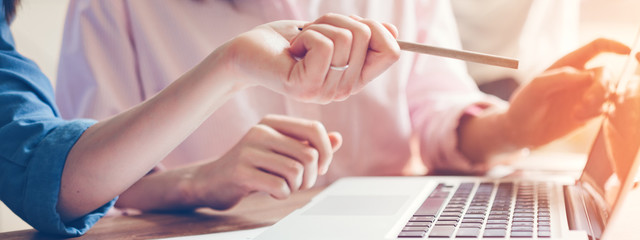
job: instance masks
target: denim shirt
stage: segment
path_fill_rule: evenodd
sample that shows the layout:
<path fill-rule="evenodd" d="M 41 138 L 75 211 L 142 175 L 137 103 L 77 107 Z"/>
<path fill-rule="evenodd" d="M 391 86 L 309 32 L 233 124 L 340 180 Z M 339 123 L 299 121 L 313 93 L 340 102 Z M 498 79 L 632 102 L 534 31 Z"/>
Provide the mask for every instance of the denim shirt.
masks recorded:
<path fill-rule="evenodd" d="M 84 131 L 96 121 L 84 119 L 67 121 L 61 118 L 54 101 L 53 89 L 49 81 L 34 62 L 24 57 L 16 51 L 9 25 L 5 20 L 4 9 L 0 8 L 0 84 L 0 199 L 16 214 L 36 229 L 46 233 L 67 236 L 78 236 L 83 234 L 101 218 L 114 205 L 116 198 L 91 213 L 69 222 L 63 222 L 56 208 L 60 189 L 63 168 L 69 151 Z"/>

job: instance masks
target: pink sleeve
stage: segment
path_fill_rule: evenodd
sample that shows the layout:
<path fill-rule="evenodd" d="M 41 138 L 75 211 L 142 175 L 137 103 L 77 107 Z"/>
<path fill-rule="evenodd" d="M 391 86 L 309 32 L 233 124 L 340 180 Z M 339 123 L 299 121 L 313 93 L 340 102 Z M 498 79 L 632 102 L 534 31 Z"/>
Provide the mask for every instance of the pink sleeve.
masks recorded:
<path fill-rule="evenodd" d="M 469 161 L 458 149 L 457 129 L 461 118 L 468 108 L 477 104 L 504 105 L 504 102 L 481 93 L 467 72 L 465 63 L 457 60 L 433 56 L 415 54 L 407 88 L 407 99 L 411 116 L 414 132 L 418 137 L 420 144 L 420 156 L 430 172 L 445 172 L 468 173 L 477 172 L 476 166 L 471 166 Z M 427 5 L 416 8 L 418 19 L 416 41 L 437 46 L 461 49 L 455 21 L 448 1 L 429 1 Z"/>
<path fill-rule="evenodd" d="M 56 94 L 57 103 L 64 118 L 91 117 L 89 118 L 103 119 L 123 111 L 142 101 L 140 81 L 138 77 L 135 50 L 130 34 L 129 22 L 127 14 L 128 10 L 126 4 L 120 0 L 71 0 L 67 14 L 60 57 Z"/>

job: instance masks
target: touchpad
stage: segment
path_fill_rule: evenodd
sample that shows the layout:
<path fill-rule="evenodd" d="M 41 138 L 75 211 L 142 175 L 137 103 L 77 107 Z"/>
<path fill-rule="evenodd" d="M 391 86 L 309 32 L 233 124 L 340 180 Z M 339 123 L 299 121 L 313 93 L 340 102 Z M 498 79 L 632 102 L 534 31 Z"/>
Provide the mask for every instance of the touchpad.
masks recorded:
<path fill-rule="evenodd" d="M 351 196 L 329 196 L 321 200 L 313 206 L 303 213 L 303 215 L 393 215 L 401 208 L 410 197 L 411 196 L 401 195 L 383 196 L 377 195 L 369 196 L 365 195 L 361 196 Z"/>

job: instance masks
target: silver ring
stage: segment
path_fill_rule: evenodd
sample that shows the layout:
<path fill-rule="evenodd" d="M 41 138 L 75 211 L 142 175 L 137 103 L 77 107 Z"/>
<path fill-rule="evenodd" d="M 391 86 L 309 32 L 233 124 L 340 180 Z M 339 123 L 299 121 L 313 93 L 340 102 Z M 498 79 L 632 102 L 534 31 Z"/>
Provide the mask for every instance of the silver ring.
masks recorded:
<path fill-rule="evenodd" d="M 349 68 L 349 67 L 348 63 L 347 65 L 341 66 L 330 66 L 331 69 L 339 71 L 343 71 Z"/>

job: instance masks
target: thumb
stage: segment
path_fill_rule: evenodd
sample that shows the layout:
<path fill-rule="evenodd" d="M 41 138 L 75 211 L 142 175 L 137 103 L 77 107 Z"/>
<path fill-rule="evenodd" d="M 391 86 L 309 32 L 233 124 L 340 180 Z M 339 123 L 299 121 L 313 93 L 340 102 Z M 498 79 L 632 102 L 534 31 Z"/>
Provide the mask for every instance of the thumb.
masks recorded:
<path fill-rule="evenodd" d="M 293 20 L 282 20 L 273 22 L 264 25 L 269 27 L 274 31 L 280 35 L 285 39 L 290 42 L 291 42 L 299 35 L 300 31 L 299 29 L 303 27 L 307 22 L 303 21 Z"/>
<path fill-rule="evenodd" d="M 341 147 L 343 140 L 341 134 L 338 132 L 329 132 L 328 134 L 331 145 L 334 152 L 335 152 Z"/>

